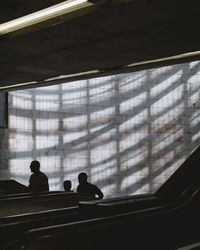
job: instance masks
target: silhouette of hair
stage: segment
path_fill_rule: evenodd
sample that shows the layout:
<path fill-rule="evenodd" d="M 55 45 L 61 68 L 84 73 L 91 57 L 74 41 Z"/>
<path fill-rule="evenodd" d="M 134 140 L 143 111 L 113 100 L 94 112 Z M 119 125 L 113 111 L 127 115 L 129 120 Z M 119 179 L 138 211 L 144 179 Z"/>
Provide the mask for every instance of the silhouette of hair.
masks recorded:
<path fill-rule="evenodd" d="M 63 183 L 63 184 L 65 191 L 70 191 L 71 189 L 71 187 L 72 185 L 70 180 L 65 180 Z"/>
<path fill-rule="evenodd" d="M 87 182 L 87 177 L 88 177 L 86 173 L 85 172 L 81 172 L 78 176 L 79 183 L 83 183 Z"/>
<path fill-rule="evenodd" d="M 38 171 L 40 168 L 40 162 L 36 160 L 35 160 L 33 161 L 32 161 L 30 166 L 31 170 L 36 171 Z"/>

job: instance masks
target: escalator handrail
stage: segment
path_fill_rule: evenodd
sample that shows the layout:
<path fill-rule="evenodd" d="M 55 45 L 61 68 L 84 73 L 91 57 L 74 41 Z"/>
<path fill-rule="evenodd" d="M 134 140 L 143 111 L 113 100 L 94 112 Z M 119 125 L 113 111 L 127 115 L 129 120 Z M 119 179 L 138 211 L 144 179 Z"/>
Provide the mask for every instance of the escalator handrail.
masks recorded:
<path fill-rule="evenodd" d="M 69 198 L 73 197 L 71 198 L 78 196 L 76 197 L 81 197 L 81 196 L 90 198 L 91 200 L 90 196 L 82 195 L 75 192 L 63 192 L 59 193 L 55 193 L 45 194 L 36 195 L 38 194 L 32 195 L 30 195 L 22 197 L 11 197 L 4 199 L 0 199 L 0 206 L 1 204 L 1 203 L 9 201 L 21 201 L 19 202 L 28 201 L 26 200 L 30 201 L 38 199 L 42 199 L 42 200 L 50 198 L 52 199 L 53 198 L 60 198 L 65 197 Z"/>
<path fill-rule="evenodd" d="M 24 214 L 14 215 L 10 216 L 0 217 L 0 231 L 2 227 L 7 226 L 14 224 L 22 223 L 27 221 L 36 220 L 43 218 L 51 217 L 56 216 L 64 215 L 73 212 L 78 212 L 78 206 L 72 206 L 74 207 L 61 208 L 48 210 L 37 212 L 30 213 Z"/>
<path fill-rule="evenodd" d="M 8 245 L 5 249 L 6 250 L 11 250 L 12 248 L 12 244 L 23 244 L 24 247 L 26 245 L 25 244 L 31 240 L 38 240 L 43 238 L 48 235 L 49 239 L 51 237 L 56 237 L 56 235 L 61 233 L 65 233 L 68 231 L 66 230 L 74 231 L 81 228 L 87 228 L 93 226 L 98 226 L 102 225 L 106 223 L 111 224 L 115 224 L 120 222 L 118 221 L 122 221 L 127 220 L 129 223 L 132 219 L 134 221 L 138 220 L 142 218 L 143 219 L 150 216 L 156 216 L 161 214 L 165 214 L 177 212 L 178 211 L 189 204 L 194 198 L 193 194 L 188 200 L 184 201 L 176 202 L 172 204 L 164 205 L 147 209 L 139 210 L 141 211 L 128 212 L 111 216 L 94 218 L 92 219 L 81 220 L 81 221 L 63 224 L 51 226 L 49 227 L 42 227 L 38 229 L 32 229 L 25 232 L 21 238 L 24 241 L 20 242 L 20 238 L 19 240 Z M 194 192 L 196 197 L 199 193 L 200 188 L 199 190 L 198 188 L 198 192 Z"/>

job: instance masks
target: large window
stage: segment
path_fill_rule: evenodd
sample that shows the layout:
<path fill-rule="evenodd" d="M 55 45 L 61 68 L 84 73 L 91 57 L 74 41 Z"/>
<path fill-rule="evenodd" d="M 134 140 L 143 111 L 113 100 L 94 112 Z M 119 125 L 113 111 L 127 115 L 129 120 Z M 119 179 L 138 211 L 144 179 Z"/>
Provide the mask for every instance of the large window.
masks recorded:
<path fill-rule="evenodd" d="M 65 179 L 70 179 L 73 184 L 72 188 L 76 191 L 78 172 L 85 171 L 89 174 L 90 181 L 98 185 L 107 197 L 121 196 L 130 194 L 154 192 L 181 164 L 199 144 L 200 140 L 199 124 L 200 120 L 199 112 L 200 82 L 199 74 L 200 70 L 200 62 L 195 62 L 132 73 L 73 82 L 49 87 L 18 91 L 14 91 L 9 94 L 9 109 L 8 152 L 5 158 L 9 160 L 9 176 L 27 185 L 30 173 L 29 164 L 34 159 L 41 161 L 41 170 L 49 176 L 51 190 L 63 190 L 62 184 Z"/>

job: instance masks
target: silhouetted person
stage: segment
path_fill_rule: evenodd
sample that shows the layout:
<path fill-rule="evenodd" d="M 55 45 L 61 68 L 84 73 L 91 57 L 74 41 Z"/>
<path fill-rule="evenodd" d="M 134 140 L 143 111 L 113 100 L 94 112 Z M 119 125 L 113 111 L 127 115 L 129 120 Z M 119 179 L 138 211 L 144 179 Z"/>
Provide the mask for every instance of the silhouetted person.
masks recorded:
<path fill-rule="evenodd" d="M 48 177 L 42 172 L 40 170 L 40 162 L 38 161 L 32 161 L 30 167 L 32 173 L 34 173 L 30 176 L 28 190 L 30 192 L 36 193 L 40 192 L 49 191 Z"/>
<path fill-rule="evenodd" d="M 71 190 L 72 184 L 70 180 L 65 180 L 63 183 L 64 190 L 67 192 L 73 192 L 73 190 Z"/>
<path fill-rule="evenodd" d="M 78 185 L 77 189 L 77 193 L 81 193 L 86 194 L 91 196 L 95 199 L 103 199 L 103 195 L 104 196 L 102 192 L 96 185 L 92 184 L 87 181 L 87 174 L 85 172 L 81 172 L 78 176 L 79 185 Z"/>

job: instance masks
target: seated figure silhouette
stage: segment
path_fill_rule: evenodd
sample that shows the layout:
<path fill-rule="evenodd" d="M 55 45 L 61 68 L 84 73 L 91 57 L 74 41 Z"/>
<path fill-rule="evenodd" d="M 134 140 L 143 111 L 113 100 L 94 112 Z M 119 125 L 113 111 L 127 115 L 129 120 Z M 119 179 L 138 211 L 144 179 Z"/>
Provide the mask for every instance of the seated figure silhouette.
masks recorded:
<path fill-rule="evenodd" d="M 70 180 L 65 180 L 63 183 L 64 190 L 67 192 L 73 192 L 73 190 L 71 190 L 72 184 Z"/>
<path fill-rule="evenodd" d="M 78 185 L 77 189 L 77 193 L 81 193 L 86 194 L 92 196 L 92 198 L 97 199 L 103 199 L 103 195 L 104 196 L 101 190 L 95 185 L 88 182 L 87 179 L 88 176 L 87 175 L 85 172 L 81 172 L 78 176 L 79 185 Z"/>
<path fill-rule="evenodd" d="M 40 192 L 49 191 L 48 177 L 42 172 L 40 170 L 40 162 L 35 160 L 36 161 L 32 161 L 30 167 L 32 173 L 33 173 L 30 177 L 29 181 L 29 185 L 27 189 L 28 192 L 36 193 Z"/>

